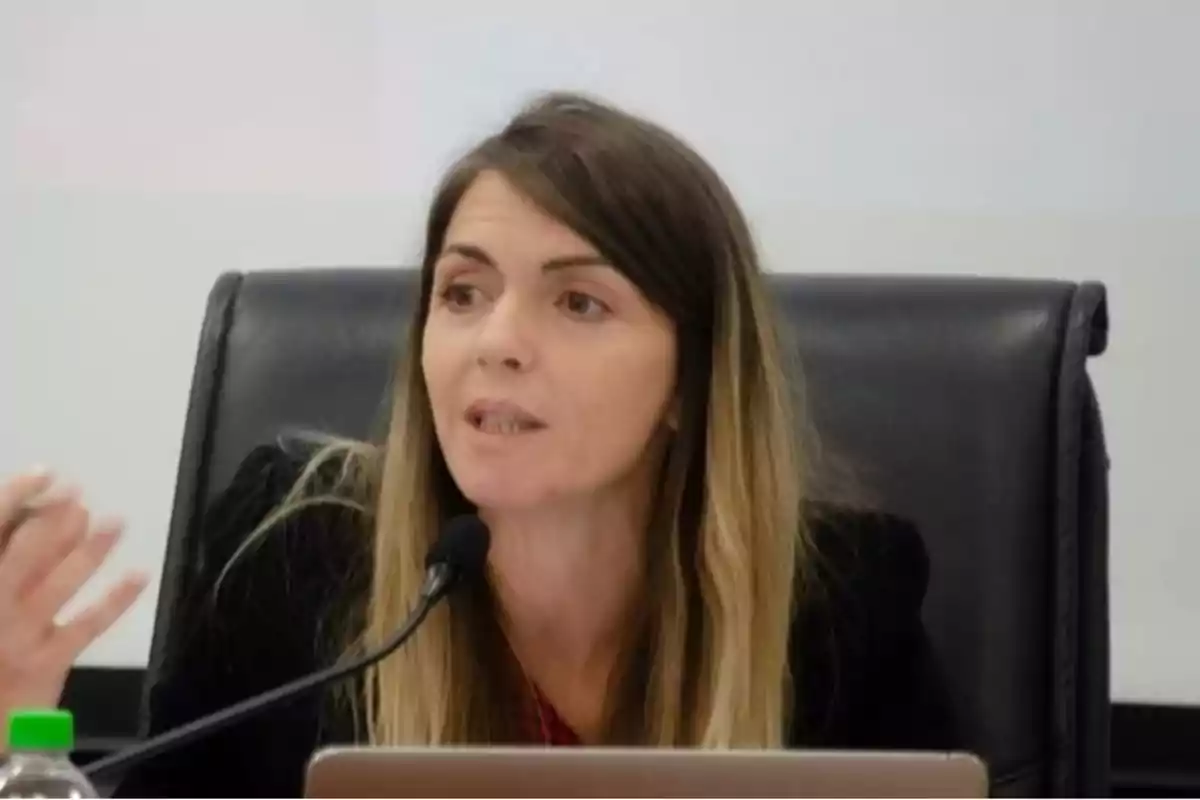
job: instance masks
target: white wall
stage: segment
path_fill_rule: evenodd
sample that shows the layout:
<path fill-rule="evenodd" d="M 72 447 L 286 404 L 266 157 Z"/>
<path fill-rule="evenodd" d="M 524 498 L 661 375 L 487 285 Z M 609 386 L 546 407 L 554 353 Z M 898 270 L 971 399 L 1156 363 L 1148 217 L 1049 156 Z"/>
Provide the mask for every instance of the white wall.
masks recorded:
<path fill-rule="evenodd" d="M 157 570 L 162 552 L 197 331 L 208 286 L 221 270 L 340 264 L 391 265 L 414 260 L 423 205 L 442 166 L 538 88 L 590 89 L 657 118 L 688 136 L 729 178 L 754 219 L 770 265 L 779 270 L 962 272 L 1104 280 L 1112 290 L 1112 350 L 1094 366 L 1111 435 L 1113 496 L 1114 689 L 1120 699 L 1200 703 L 1200 641 L 1192 636 L 1200 610 L 1200 517 L 1193 495 L 1200 391 L 1195 368 L 1197 297 L 1200 293 L 1200 47 L 1200 3 L 1141 0 L 1070 3 L 932 0 L 728 4 L 704 10 L 685 0 L 393 3 L 332 0 L 166 2 L 6 0 L 0 12 L 0 474 L 48 461 L 80 482 L 98 509 L 126 514 L 131 532 L 108 573 L 134 564 Z M 154 609 L 149 599 L 84 658 L 97 665 L 140 665 L 145 661 Z"/>

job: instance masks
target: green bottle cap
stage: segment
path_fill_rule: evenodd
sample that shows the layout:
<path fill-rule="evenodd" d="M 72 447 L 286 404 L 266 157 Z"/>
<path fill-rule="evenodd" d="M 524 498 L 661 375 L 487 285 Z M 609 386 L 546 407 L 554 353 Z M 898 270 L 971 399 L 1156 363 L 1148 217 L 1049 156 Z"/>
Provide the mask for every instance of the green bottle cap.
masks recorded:
<path fill-rule="evenodd" d="M 71 751 L 74 746 L 74 731 L 73 716 L 70 711 L 55 709 L 18 709 L 10 712 L 8 722 L 8 748 L 10 752 L 21 751 Z"/>

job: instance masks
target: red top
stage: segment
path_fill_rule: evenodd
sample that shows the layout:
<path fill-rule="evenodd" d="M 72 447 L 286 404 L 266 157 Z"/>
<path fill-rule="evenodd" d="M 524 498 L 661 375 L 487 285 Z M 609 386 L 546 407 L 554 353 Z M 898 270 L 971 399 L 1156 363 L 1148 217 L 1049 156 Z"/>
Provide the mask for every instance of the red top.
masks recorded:
<path fill-rule="evenodd" d="M 577 746 L 581 744 L 579 736 L 558 713 L 551 703 L 544 698 L 541 693 L 535 690 L 530 700 L 528 725 L 529 737 L 532 742 L 549 746 Z"/>

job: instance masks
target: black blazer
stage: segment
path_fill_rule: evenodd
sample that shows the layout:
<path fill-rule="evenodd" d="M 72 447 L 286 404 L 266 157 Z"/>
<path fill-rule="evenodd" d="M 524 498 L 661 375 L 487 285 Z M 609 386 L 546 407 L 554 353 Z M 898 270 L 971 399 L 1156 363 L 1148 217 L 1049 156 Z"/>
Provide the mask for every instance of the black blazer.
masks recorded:
<path fill-rule="evenodd" d="M 153 682 L 148 694 L 149 733 L 156 734 L 330 664 L 344 643 L 343 622 L 352 611 L 344 602 L 367 587 L 369 548 L 361 547 L 362 526 L 352 524 L 354 511 L 334 506 L 311 507 L 265 536 L 245 561 L 229 572 L 219 593 L 213 594 L 214 580 L 249 531 L 276 505 L 297 477 L 303 460 L 272 446 L 253 450 L 205 518 L 205 549 L 197 563 L 185 565 L 177 607 L 159 612 L 172 614 L 166 657 L 148 671 Z M 818 553 L 819 586 L 797 614 L 791 637 L 795 679 L 792 747 L 907 749 L 951 749 L 958 746 L 945 689 L 928 645 L 920 611 L 928 577 L 928 559 L 915 528 L 894 517 L 812 506 L 811 522 Z M 118 796 L 300 796 L 307 758 L 321 745 L 353 741 L 357 732 L 342 709 L 327 696 L 304 699 L 130 770 L 118 788 Z"/>

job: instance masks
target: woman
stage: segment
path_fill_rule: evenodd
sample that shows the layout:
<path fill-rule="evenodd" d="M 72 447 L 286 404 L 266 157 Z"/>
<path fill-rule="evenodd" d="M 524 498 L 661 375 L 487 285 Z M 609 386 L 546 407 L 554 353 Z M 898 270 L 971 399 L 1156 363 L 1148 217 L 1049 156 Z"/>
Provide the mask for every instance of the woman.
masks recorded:
<path fill-rule="evenodd" d="M 185 566 L 168 651 L 150 695 L 150 728 L 160 732 L 384 640 L 404 618 L 422 578 L 424 556 L 445 519 L 476 512 L 492 531 L 486 578 L 436 611 L 413 641 L 345 691 L 299 703 L 140 768 L 122 787 L 123 794 L 298 794 L 305 760 L 317 746 L 335 741 L 417 744 L 524 742 L 756 748 L 791 746 L 948 747 L 954 744 L 919 616 L 928 567 L 916 531 L 897 520 L 807 504 L 798 422 L 750 231 L 727 188 L 706 163 L 675 137 L 650 123 L 583 97 L 551 94 L 527 108 L 450 169 L 429 211 L 418 305 L 396 387 L 389 432 L 382 444 L 340 443 L 311 452 L 265 447 L 252 453 L 207 517 L 205 557 Z M 32 589 L 33 624 L 9 620 L 2 703 L 54 701 L 72 655 L 129 604 L 137 585 L 123 584 L 77 626 L 56 630 L 48 621 L 109 541 L 110 533 L 86 538 L 78 504 L 61 502 L 30 513 L 0 568 L 59 589 Z M 9 508 L 24 507 L 45 483 L 19 478 L 8 486 Z M 49 649 L 42 677 L 28 678 L 30 641 Z"/>

